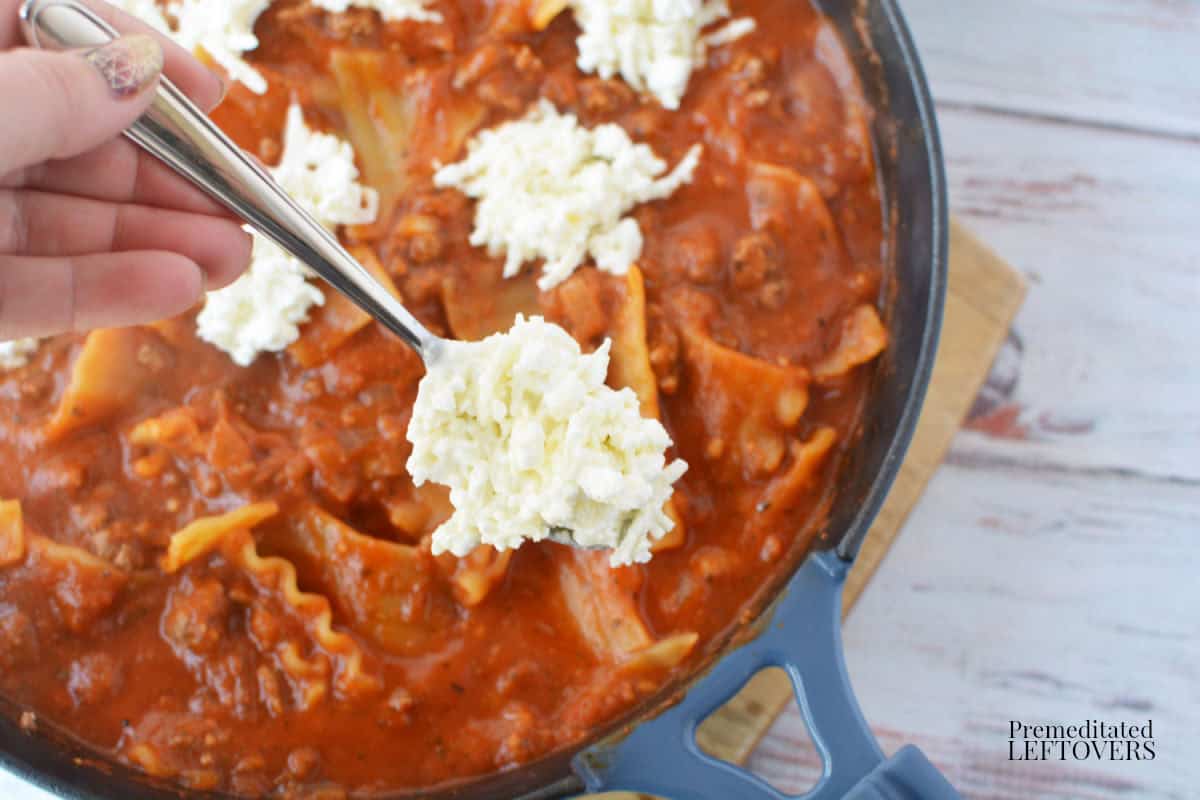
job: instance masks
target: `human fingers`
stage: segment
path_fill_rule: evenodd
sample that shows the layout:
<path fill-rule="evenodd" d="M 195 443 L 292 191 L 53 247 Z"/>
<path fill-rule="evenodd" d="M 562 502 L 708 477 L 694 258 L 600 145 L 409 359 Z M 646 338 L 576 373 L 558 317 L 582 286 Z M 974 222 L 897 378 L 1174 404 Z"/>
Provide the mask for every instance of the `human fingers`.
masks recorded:
<path fill-rule="evenodd" d="M 22 187 L 55 193 L 78 195 L 112 202 L 140 204 L 213 215 L 230 216 L 230 212 L 158 160 L 127 140 L 120 137 L 72 159 L 46 162 L 30 168 L 10 184 L 13 189 Z"/>
<path fill-rule="evenodd" d="M 174 42 L 170 37 L 138 18 L 99 0 L 89 0 L 86 5 L 121 34 L 148 34 L 158 41 L 164 53 L 164 72 L 177 86 L 205 111 L 210 110 L 218 104 L 225 91 L 224 81 L 213 71 L 207 68 L 188 51 Z M 22 0 L 0 0 L 0 51 L 25 44 L 19 29 L 18 9 Z"/>
<path fill-rule="evenodd" d="M 53 52 L 25 48 L 0 53 L 0 102 L 10 111 L 0 116 L 0 175 L 51 159 L 67 159 L 88 151 L 113 138 L 131 125 L 148 107 L 163 66 L 163 49 L 153 37 L 134 33 L 115 40 L 103 46 L 83 51 Z"/>
<path fill-rule="evenodd" d="M 206 288 L 211 290 L 223 287 L 239 276 L 249 262 L 251 239 L 235 221 L 226 218 L 133 204 L 110 203 L 86 198 L 32 191 L 0 192 L 0 253 L 31 256 L 74 256 L 113 251 L 172 251 L 189 259 L 204 271 Z"/>
<path fill-rule="evenodd" d="M 184 256 L 171 252 L 140 251 L 82 256 L 44 257 L 0 256 L 0 340 L 146 323 L 178 315 L 197 303 L 203 291 L 203 273 L 197 264 Z"/>
<path fill-rule="evenodd" d="M 115 29 L 123 33 L 137 33 L 151 35 L 160 43 L 164 54 L 164 74 L 195 103 L 204 111 L 209 111 L 219 103 L 225 92 L 225 83 L 216 73 L 205 66 L 188 51 L 163 34 L 141 20 L 99 0 L 89 0 L 87 5 Z"/>

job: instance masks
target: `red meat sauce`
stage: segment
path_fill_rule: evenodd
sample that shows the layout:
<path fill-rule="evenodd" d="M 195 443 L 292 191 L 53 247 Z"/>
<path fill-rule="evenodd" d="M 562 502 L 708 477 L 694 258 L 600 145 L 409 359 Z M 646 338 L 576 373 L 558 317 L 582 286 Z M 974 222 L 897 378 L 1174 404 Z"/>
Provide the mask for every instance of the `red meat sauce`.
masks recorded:
<path fill-rule="evenodd" d="M 613 384 L 634 387 L 646 409 L 659 414 L 689 466 L 670 507 L 680 525 L 649 564 L 612 570 L 605 558 L 542 542 L 505 556 L 482 550 L 465 559 L 430 555 L 429 534 L 451 512 L 445 494 L 408 479 L 405 431 L 422 368 L 415 354 L 374 324 L 337 338 L 351 310 L 330 295 L 294 347 L 241 368 L 195 336 L 194 316 L 118 333 L 103 353 L 110 401 L 64 410 L 86 337 L 64 336 L 45 342 L 29 366 L 0 375 L 0 497 L 19 503 L 24 549 L 0 568 L 0 691 L 18 706 L 141 769 L 186 786 L 238 793 L 334 797 L 353 792 L 422 788 L 511 768 L 580 742 L 692 668 L 743 622 L 758 593 L 819 532 L 833 494 L 837 463 L 856 438 L 872 360 L 887 343 L 878 315 L 884 246 L 868 109 L 838 38 L 813 7 L 788 0 L 734 0 L 734 15 L 754 17 L 757 31 L 709 53 L 677 111 L 575 67 L 577 29 L 568 11 L 536 31 L 526 1 L 437 0 L 443 23 L 382 23 L 372 11 L 330 16 L 301 3 L 277 2 L 256 24 L 262 46 L 248 57 L 271 83 L 263 97 L 236 85 L 214 116 L 233 138 L 269 165 L 279 158 L 285 109 L 299 102 L 310 126 L 336 133 L 354 144 L 365 181 L 381 191 L 380 220 L 339 234 L 435 333 L 469 339 L 507 328 L 516 312 L 542 314 L 565 327 L 589 349 L 614 336 Z M 458 160 L 473 133 L 521 115 L 540 97 L 591 126 L 614 121 L 673 165 L 697 142 L 705 149 L 694 181 L 667 199 L 635 209 L 647 244 L 632 277 L 611 276 L 586 266 L 550 293 L 535 289 L 536 264 L 511 281 L 500 278 L 501 261 L 469 245 L 474 202 L 431 184 L 435 164 Z M 174 533 L 190 523 L 258 503 L 274 503 L 277 511 L 173 571 L 163 560 Z"/>

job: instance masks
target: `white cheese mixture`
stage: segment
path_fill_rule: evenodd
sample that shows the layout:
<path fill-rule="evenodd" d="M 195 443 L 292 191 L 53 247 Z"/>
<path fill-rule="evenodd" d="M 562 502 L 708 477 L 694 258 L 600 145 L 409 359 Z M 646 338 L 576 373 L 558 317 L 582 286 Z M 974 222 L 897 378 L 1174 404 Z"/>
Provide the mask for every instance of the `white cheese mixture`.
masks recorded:
<path fill-rule="evenodd" d="M 267 82 L 263 75 L 241 57 L 244 53 L 255 50 L 259 43 L 253 29 L 257 19 L 269 6 L 272 0 L 172 0 L 166 4 L 166 16 L 154 0 L 112 0 L 116 6 L 164 32 L 169 32 L 179 44 L 191 51 L 202 50 L 226 71 L 230 78 L 244 84 L 255 93 L 262 94 L 267 90 Z M 439 21 L 440 15 L 427 9 L 428 0 L 314 0 L 314 5 L 334 13 L 344 12 L 351 6 L 375 9 L 387 20 Z M 167 16 L 173 18 L 174 26 L 168 23 Z"/>
<path fill-rule="evenodd" d="M 261 352 L 278 352 L 299 338 L 299 325 L 307 320 L 310 307 L 324 303 L 322 291 L 308 282 L 308 271 L 300 262 L 266 239 L 255 236 L 251 263 L 246 273 L 226 288 L 210 293 L 197 319 L 199 337 L 228 353 L 240 366 L 248 366 Z M 369 223 L 377 216 L 378 199 L 375 191 L 358 183 L 359 175 L 351 145 L 333 135 L 312 131 L 306 126 L 301 109 L 294 105 L 288 111 L 281 163 L 270 171 L 284 189 L 330 231 L 339 225 Z"/>
<path fill-rule="evenodd" d="M 441 14 L 426 8 L 427 0 L 313 0 L 313 4 L 332 13 L 344 13 L 350 6 L 377 10 L 385 21 L 413 20 L 423 22 L 438 22 L 442 20 Z"/>
<path fill-rule="evenodd" d="M 491 255 L 505 255 L 504 276 L 515 276 L 527 260 L 545 259 L 539 287 L 546 291 L 564 280 L 590 257 L 601 270 L 623 275 L 642 252 L 643 238 L 636 220 L 622 216 L 637 204 L 666 197 L 691 179 L 700 159 L 701 147 L 695 145 L 669 174 L 663 175 L 668 166 L 646 144 L 635 144 L 618 124 L 605 124 L 592 129 L 583 128 L 573 114 L 560 114 L 551 103 L 543 99 L 523 118 L 480 133 L 469 145 L 465 160 L 439 169 L 433 179 L 438 187 L 455 187 L 478 201 L 470 243 L 486 247 Z"/>
<path fill-rule="evenodd" d="M 0 341 L 0 369 L 7 370 L 17 369 L 26 365 L 31 355 L 38 349 L 40 342 L 37 338 L 22 338 L 9 341 Z"/>
<path fill-rule="evenodd" d="M 202 50 L 224 69 L 230 78 L 244 84 L 255 93 L 262 94 L 267 90 L 267 80 L 242 58 L 242 54 L 256 49 L 259 43 L 253 29 L 257 17 L 270 5 L 270 0 L 179 0 L 168 4 L 167 10 L 175 18 L 174 39 L 189 51 Z"/>
<path fill-rule="evenodd" d="M 429 480 L 449 486 L 454 515 L 433 533 L 433 553 L 449 552 L 463 557 L 482 542 L 502 551 L 555 535 L 569 537 L 577 546 L 611 548 L 610 563 L 617 566 L 650 560 L 652 543 L 674 527 L 662 509 L 688 465 L 678 459 L 668 464 L 664 452 L 673 442 L 659 421 L 640 417 L 638 400 L 630 389 L 616 391 L 604 384 L 609 362 L 609 341 L 591 355 L 583 355 L 577 343 L 561 328 L 537 317 L 527 320 L 519 315 L 511 331 L 473 343 L 450 341 L 447 351 L 437 357 L 420 385 L 407 436 L 414 446 L 407 466 L 417 486 Z"/>
<path fill-rule="evenodd" d="M 582 33 L 577 39 L 578 65 L 581 70 L 608 78 L 618 74 L 635 90 L 652 92 L 667 109 L 677 109 L 686 90 L 692 71 L 705 62 L 707 48 L 726 44 L 754 29 L 754 20 L 741 18 L 705 36 L 702 29 L 731 15 L 726 0 L 572 0 L 571 6 Z"/>

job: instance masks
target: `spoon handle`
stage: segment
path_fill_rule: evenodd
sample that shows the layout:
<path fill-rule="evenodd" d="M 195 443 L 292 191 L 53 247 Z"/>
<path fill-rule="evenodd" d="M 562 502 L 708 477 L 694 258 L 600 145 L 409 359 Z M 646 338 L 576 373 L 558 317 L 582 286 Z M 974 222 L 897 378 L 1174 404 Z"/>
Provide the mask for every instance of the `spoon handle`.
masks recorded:
<path fill-rule="evenodd" d="M 253 161 L 171 82 L 163 76 L 150 109 L 125 133 L 130 139 L 233 212 L 261 234 L 314 270 L 317 274 L 412 347 L 426 360 L 434 356 L 438 341 L 404 306 L 342 247 L 337 238 L 287 195 L 266 170 Z M 102 46 L 119 34 L 88 8 L 73 0 L 26 0 L 19 9 L 24 36 L 32 46 L 55 50 Z"/>

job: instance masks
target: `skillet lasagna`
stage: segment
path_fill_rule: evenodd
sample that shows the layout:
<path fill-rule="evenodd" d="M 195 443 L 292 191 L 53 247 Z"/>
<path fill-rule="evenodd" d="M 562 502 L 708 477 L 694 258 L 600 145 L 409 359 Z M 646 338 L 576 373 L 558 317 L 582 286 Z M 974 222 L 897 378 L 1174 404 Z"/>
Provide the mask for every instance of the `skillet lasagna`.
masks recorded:
<path fill-rule="evenodd" d="M 661 512 L 671 522 L 648 563 L 611 567 L 609 555 L 540 542 L 501 552 L 482 545 L 459 557 L 430 545 L 454 510 L 437 484 L 413 485 L 406 434 L 423 368 L 416 354 L 276 252 L 257 247 L 251 274 L 189 315 L 153 325 L 6 346 L 0 372 L 0 690 L 30 730 L 51 724 L 152 775 L 186 787 L 250 796 L 344 797 L 362 793 L 424 789 L 515 767 L 580 742 L 689 670 L 745 621 L 759 590 L 818 535 L 832 500 L 838 459 L 857 439 L 872 362 L 888 344 L 881 317 L 884 241 L 869 114 L 847 55 L 829 23 L 803 0 L 561 0 L 301 0 L 152 3 L 133 3 L 238 81 L 213 116 L 233 138 L 270 167 L 433 332 L 468 341 L 509 329 L 519 314 L 560 324 L 586 352 L 609 347 L 608 385 L 634 391 L 642 416 L 662 422 L 687 468 Z M 517 157 L 559 163 L 576 140 L 587 144 L 570 169 L 585 177 L 526 181 Z M 559 126 L 543 141 L 503 132 L 549 120 Z"/>

